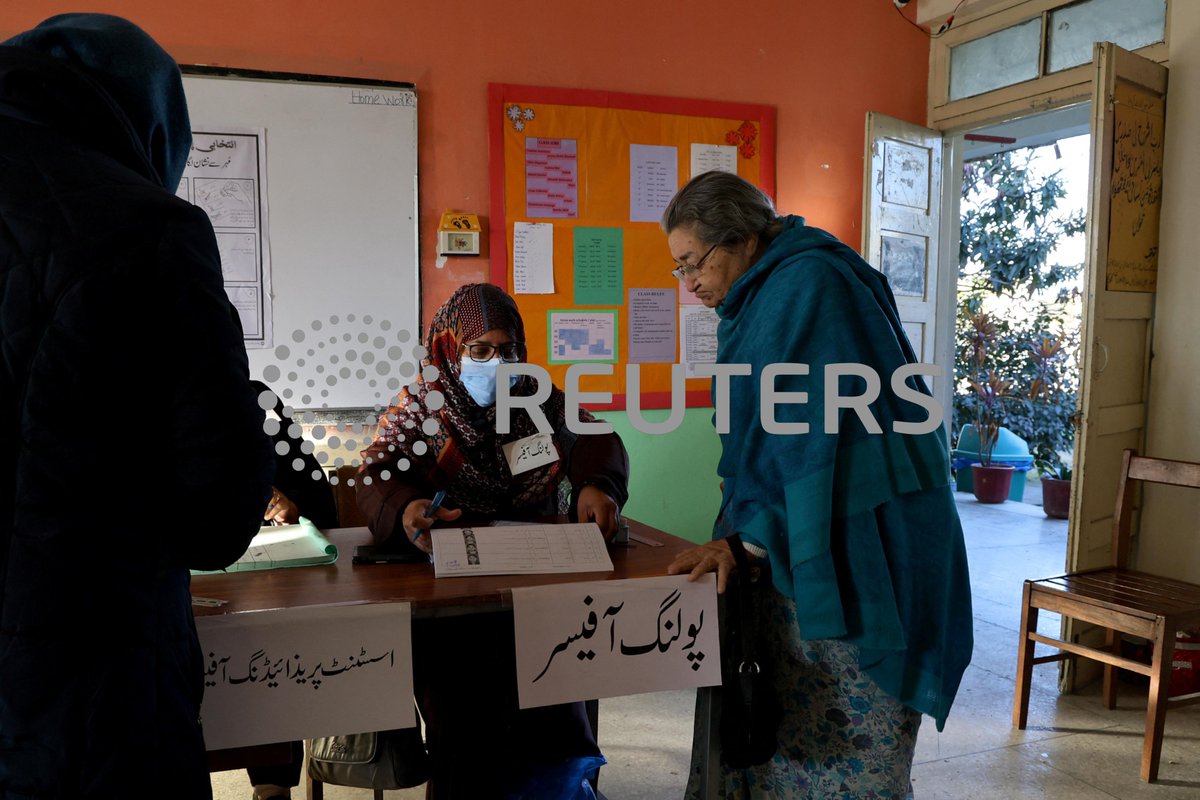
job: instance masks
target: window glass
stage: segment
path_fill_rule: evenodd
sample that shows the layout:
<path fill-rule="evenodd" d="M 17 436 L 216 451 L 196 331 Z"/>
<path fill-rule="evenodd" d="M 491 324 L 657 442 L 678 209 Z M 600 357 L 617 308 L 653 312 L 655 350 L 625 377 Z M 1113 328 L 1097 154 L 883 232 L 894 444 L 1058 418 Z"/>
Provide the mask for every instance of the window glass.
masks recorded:
<path fill-rule="evenodd" d="M 1047 72 L 1055 72 L 1092 61 L 1093 42 L 1110 41 L 1128 50 L 1133 50 L 1163 41 L 1166 16 L 1166 0 L 1086 0 L 1077 4 L 1052 11 L 1049 16 Z"/>
<path fill-rule="evenodd" d="M 953 47 L 950 56 L 950 100 L 958 100 L 1038 77 L 1041 30 L 1041 18 L 1036 18 Z"/>

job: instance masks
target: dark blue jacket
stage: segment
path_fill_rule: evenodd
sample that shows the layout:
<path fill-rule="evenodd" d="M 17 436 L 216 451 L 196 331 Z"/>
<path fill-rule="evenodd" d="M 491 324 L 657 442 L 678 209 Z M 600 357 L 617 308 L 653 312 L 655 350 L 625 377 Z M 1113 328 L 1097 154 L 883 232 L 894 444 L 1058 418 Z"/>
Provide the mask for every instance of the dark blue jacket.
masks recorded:
<path fill-rule="evenodd" d="M 217 569 L 236 560 L 259 528 L 273 478 L 273 456 L 251 388 L 238 319 L 223 291 L 218 250 L 207 216 L 167 190 L 116 101 L 82 71 L 56 58 L 22 47 L 0 46 L 0 797 L 104 797 L 139 796 L 208 797 L 210 793 L 198 715 L 202 689 L 201 657 L 190 606 L 188 568 Z"/>

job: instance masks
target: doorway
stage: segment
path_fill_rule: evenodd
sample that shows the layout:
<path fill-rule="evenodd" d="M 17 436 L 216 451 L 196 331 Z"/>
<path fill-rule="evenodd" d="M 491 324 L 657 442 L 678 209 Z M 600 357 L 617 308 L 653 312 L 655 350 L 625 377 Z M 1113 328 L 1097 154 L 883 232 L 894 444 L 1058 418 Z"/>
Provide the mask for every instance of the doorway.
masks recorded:
<path fill-rule="evenodd" d="M 1079 357 L 1084 266 L 1087 258 L 1085 224 L 1089 193 L 1090 103 L 1079 104 L 959 133 L 951 142 L 962 168 L 950 171 L 946 196 L 957 201 L 947 211 L 958 219 L 956 307 L 952 441 L 957 444 L 955 467 L 965 471 L 981 446 L 979 432 L 990 430 L 980 417 L 996 423 L 995 462 L 1016 468 L 1008 500 L 1042 506 L 1042 477 L 1069 479 L 1074 445 L 1074 423 L 1079 387 Z M 969 474 L 958 473 L 957 488 L 971 491 Z M 1053 495 L 1046 514 L 1067 513 L 1053 508 Z"/>

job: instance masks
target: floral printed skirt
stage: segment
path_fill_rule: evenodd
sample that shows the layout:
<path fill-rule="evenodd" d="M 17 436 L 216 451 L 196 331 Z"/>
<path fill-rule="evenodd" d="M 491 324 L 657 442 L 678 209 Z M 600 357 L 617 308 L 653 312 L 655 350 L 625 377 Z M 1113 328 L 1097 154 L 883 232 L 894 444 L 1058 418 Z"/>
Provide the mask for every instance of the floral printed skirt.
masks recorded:
<path fill-rule="evenodd" d="M 715 713 L 710 723 L 710 706 L 716 692 L 699 691 L 691 767 L 686 797 L 697 800 L 709 798 L 811 800 L 881 798 L 900 800 L 911 797 L 910 772 L 921 714 L 883 692 L 868 675 L 859 669 L 856 646 L 836 640 L 800 641 L 794 603 L 771 588 L 764 602 L 768 641 L 772 642 L 776 692 L 783 710 L 777 754 L 765 764 L 745 769 L 732 769 L 720 763 L 720 750 Z"/>

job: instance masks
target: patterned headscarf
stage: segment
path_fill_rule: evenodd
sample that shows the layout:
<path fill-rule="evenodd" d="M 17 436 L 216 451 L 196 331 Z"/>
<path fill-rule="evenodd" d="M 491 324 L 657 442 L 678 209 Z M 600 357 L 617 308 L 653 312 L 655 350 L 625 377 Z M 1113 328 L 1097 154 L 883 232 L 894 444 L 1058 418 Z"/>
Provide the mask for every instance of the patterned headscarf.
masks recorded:
<path fill-rule="evenodd" d="M 396 402 L 381 419 L 376 438 L 367 455 L 392 461 L 409 460 L 408 472 L 424 475 L 431 484 L 446 487 L 450 496 L 464 509 L 482 513 L 535 505 L 555 491 L 563 476 L 563 435 L 570 435 L 565 429 L 565 397 L 556 386 L 541 407 L 553 429 L 559 461 L 512 476 L 501 446 L 538 432 L 529 415 L 520 409 L 512 411 L 509 434 L 497 435 L 495 406 L 481 408 L 471 399 L 460 379 L 461 346 L 497 329 L 505 331 L 514 342 L 525 343 L 524 326 L 513 298 L 492 284 L 469 284 L 458 289 L 436 313 L 426 339 L 427 352 L 415 384 L 402 390 Z M 536 382 L 524 375 L 509 392 L 516 397 L 535 394 Z M 581 411 L 581 418 L 592 420 L 591 414 Z"/>

